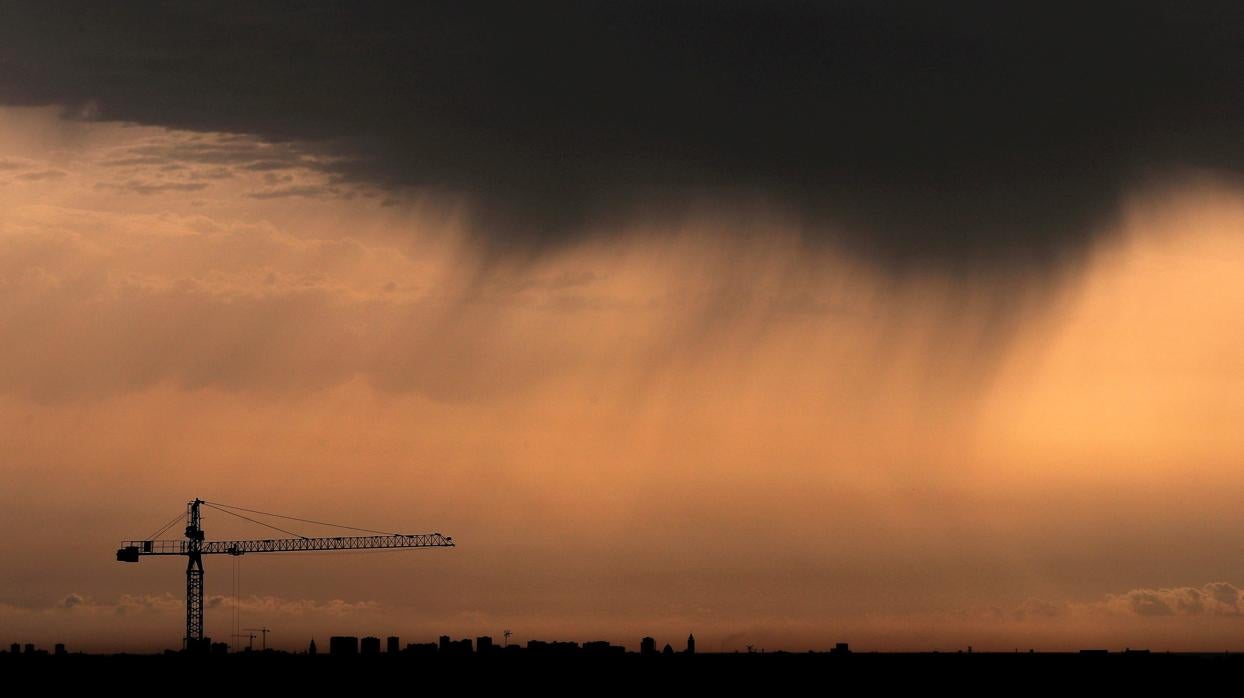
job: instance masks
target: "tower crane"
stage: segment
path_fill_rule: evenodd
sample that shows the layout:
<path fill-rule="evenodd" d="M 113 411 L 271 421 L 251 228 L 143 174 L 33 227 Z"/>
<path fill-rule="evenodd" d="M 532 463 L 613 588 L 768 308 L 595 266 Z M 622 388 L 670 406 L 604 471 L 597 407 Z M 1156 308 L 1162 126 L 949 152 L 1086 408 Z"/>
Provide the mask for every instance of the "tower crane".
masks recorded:
<path fill-rule="evenodd" d="M 276 529 L 297 537 L 272 539 L 226 540 L 206 540 L 201 524 L 201 506 L 205 505 L 256 523 L 263 523 L 236 513 L 232 509 L 317 524 L 322 522 L 277 515 L 210 502 L 197 498 L 187 503 L 185 540 L 154 540 L 180 518 L 180 514 L 147 540 L 123 541 L 116 554 L 116 560 L 123 562 L 138 562 L 143 556 L 183 556 L 187 558 L 186 583 L 186 629 L 183 644 L 186 651 L 202 651 L 207 649 L 203 623 L 204 601 L 204 580 L 203 555 L 224 554 L 235 556 L 251 553 L 264 553 L 416 548 L 455 547 L 453 539 L 440 533 L 402 534 L 339 526 L 373 534 L 363 536 L 307 537 L 282 529 Z"/>
<path fill-rule="evenodd" d="M 263 650 L 266 651 L 266 636 L 272 630 L 266 627 L 258 628 L 246 628 L 242 630 L 249 632 L 258 632 L 262 633 L 263 642 L 262 647 Z M 252 645 L 253 643 L 253 635 L 252 637 Z"/>

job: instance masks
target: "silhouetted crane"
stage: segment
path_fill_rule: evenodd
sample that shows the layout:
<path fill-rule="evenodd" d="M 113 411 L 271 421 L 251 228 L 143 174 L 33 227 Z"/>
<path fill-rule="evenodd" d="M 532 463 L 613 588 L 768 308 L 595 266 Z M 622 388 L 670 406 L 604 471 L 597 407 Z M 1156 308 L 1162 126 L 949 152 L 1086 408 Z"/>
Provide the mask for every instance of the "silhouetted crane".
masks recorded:
<path fill-rule="evenodd" d="M 137 563 L 142 555 L 187 556 L 186 629 L 184 648 L 188 651 L 203 651 L 207 649 L 203 634 L 204 586 L 203 555 L 218 554 L 240 555 L 251 553 L 296 552 L 377 549 L 454 547 L 453 539 L 439 533 L 419 534 L 397 534 L 308 520 L 204 501 L 197 498 L 187 504 L 185 540 L 153 540 L 181 518 L 180 514 L 147 539 L 139 541 L 124 541 L 117 551 L 117 561 Z M 213 541 L 205 540 L 200 511 L 202 505 L 296 536 L 292 538 Z M 376 535 L 335 537 L 306 537 L 236 513 L 231 509 L 268 516 L 367 532 Z"/>
<path fill-rule="evenodd" d="M 266 651 L 266 637 L 267 633 L 271 631 L 270 629 L 265 627 L 259 628 L 247 628 L 243 630 L 250 632 L 258 632 L 262 633 L 262 649 Z"/>
<path fill-rule="evenodd" d="M 257 636 L 253 633 L 239 634 L 236 633 L 231 636 L 237 638 L 247 638 L 248 640 L 247 651 L 253 651 L 253 639 Z"/>

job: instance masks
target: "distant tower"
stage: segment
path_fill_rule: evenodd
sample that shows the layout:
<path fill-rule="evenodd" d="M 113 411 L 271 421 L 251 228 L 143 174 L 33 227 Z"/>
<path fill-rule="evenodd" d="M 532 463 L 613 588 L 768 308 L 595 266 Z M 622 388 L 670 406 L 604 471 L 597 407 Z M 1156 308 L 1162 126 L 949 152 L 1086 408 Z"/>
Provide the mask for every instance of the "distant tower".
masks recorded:
<path fill-rule="evenodd" d="M 695 639 L 693 634 L 689 634 L 686 647 L 685 654 L 695 654 Z"/>
<path fill-rule="evenodd" d="M 648 636 L 641 639 L 640 654 L 646 656 L 656 655 L 657 652 L 654 638 Z"/>
<path fill-rule="evenodd" d="M 388 654 L 397 654 L 400 650 L 400 640 L 398 636 L 389 636 L 387 639 L 387 645 L 386 649 Z"/>
<path fill-rule="evenodd" d="M 662 655 L 666 656 L 670 656 L 674 655 L 674 651 L 671 645 L 667 643 L 664 647 L 662 651 Z"/>
<path fill-rule="evenodd" d="M 307 651 L 308 655 L 317 655 L 317 647 L 314 639 L 311 639 Z"/>

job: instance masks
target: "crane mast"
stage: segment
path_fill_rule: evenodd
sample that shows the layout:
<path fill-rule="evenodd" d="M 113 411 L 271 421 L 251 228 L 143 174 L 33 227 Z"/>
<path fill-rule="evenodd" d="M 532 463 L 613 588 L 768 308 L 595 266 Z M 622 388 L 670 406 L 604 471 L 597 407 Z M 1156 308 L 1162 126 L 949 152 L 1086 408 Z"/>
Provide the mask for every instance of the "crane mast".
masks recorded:
<path fill-rule="evenodd" d="M 187 546 L 186 595 L 186 634 L 184 640 L 184 649 L 191 651 L 195 649 L 202 649 L 203 641 L 204 572 L 201 552 L 204 539 L 204 533 L 201 527 L 201 517 L 200 506 L 203 501 L 197 498 L 188 504 L 188 522 L 185 532 Z"/>
<path fill-rule="evenodd" d="M 360 536 L 314 537 L 207 541 L 201 525 L 201 505 L 215 506 L 197 498 L 187 504 L 185 540 L 155 540 L 123 541 L 115 557 L 120 562 L 138 562 L 141 557 L 178 555 L 187 557 L 186 580 L 186 628 L 183 646 L 186 651 L 202 651 L 207 649 L 207 641 L 204 636 L 204 578 L 203 555 L 226 554 L 235 556 L 251 553 L 296 552 L 371 549 L 454 547 L 453 538 L 438 533 L 418 534 L 383 534 Z"/>

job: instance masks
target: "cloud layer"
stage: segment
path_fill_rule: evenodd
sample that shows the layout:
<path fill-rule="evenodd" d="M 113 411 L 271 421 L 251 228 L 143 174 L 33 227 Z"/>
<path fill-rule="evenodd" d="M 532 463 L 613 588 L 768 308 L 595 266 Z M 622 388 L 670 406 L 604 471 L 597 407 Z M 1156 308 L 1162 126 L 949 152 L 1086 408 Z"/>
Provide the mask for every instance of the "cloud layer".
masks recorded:
<path fill-rule="evenodd" d="M 1119 198 L 1135 181 L 1191 167 L 1239 171 L 1244 161 L 1244 61 L 1239 3 L 1204 0 L 1188 4 L 961 3 L 949 8 L 922 3 L 672 2 L 574 2 L 366 5 L 350 2 L 212 4 L 51 2 L 8 4 L 0 11 L 0 103 L 65 104 L 86 116 L 313 143 L 335 157 L 314 164 L 338 178 L 471 201 L 475 232 L 498 249 L 543 247 L 623 228 L 622 223 L 676 218 L 692 204 L 754 201 L 802 220 L 806 237 L 835 243 L 888 268 L 990 266 L 1005 262 L 1044 265 L 1077 255 L 1113 215 Z M 265 196 L 306 196 L 310 189 L 273 187 Z"/>

